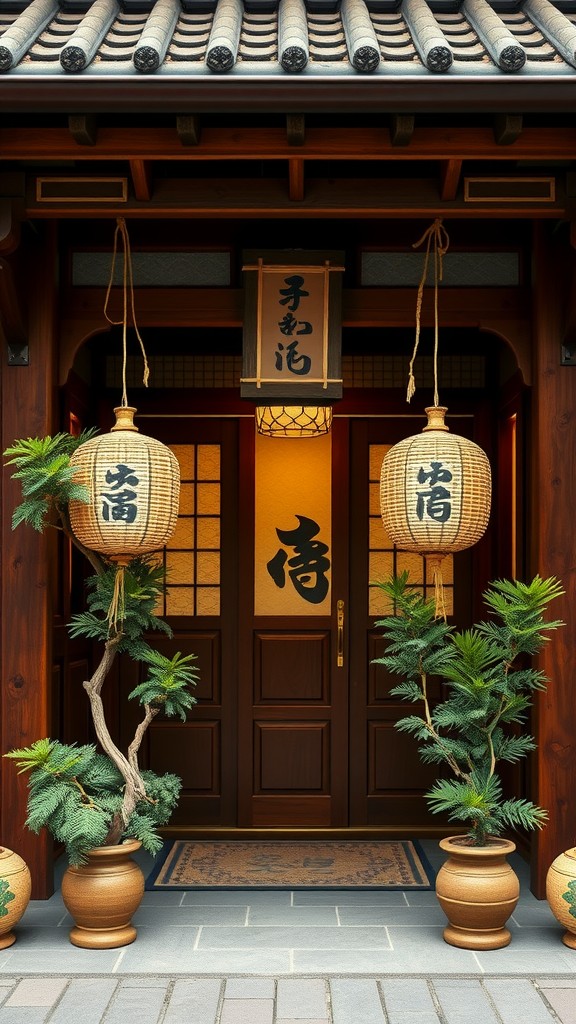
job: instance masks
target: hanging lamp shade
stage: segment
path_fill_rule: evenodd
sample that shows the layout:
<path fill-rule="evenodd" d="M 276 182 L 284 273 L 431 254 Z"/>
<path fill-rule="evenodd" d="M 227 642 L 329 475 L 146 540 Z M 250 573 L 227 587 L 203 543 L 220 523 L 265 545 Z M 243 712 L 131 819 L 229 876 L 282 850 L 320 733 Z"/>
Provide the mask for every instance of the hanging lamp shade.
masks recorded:
<path fill-rule="evenodd" d="M 178 515 L 180 482 L 178 462 L 170 449 L 159 441 L 140 433 L 133 421 L 136 410 L 132 407 L 124 406 L 115 409 L 116 421 L 110 432 L 92 439 L 78 447 L 69 461 L 76 470 L 74 481 L 87 486 L 92 500 L 87 504 L 75 501 L 70 502 L 70 521 L 73 532 L 82 544 L 114 561 L 123 562 L 163 547 L 174 532 Z"/>
<path fill-rule="evenodd" d="M 329 432 L 332 424 L 333 415 L 331 406 L 289 406 L 285 405 L 275 406 L 256 406 L 256 424 L 258 432 L 266 436 L 296 438 L 320 436 Z"/>
<path fill-rule="evenodd" d="M 489 520 L 491 497 L 491 474 L 488 458 L 479 446 L 467 439 L 450 433 L 444 421 L 447 408 L 439 406 L 426 408 L 428 420 L 421 433 L 404 439 L 389 450 L 381 464 L 380 499 L 383 525 L 390 538 L 399 549 L 439 558 L 474 545 L 484 534 Z"/>

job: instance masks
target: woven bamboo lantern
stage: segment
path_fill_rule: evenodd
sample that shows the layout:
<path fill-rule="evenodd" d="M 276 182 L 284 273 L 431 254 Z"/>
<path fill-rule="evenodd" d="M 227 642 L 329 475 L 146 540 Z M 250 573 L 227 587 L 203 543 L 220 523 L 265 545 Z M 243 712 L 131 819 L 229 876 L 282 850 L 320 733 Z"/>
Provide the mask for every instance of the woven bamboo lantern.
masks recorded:
<path fill-rule="evenodd" d="M 180 482 L 178 462 L 171 450 L 159 441 L 140 433 L 133 421 L 136 410 L 131 406 L 115 408 L 116 422 L 109 433 L 92 439 L 80 446 L 71 457 L 70 464 L 76 469 L 75 482 L 85 485 L 91 493 L 91 503 L 70 502 L 70 518 L 72 531 L 83 545 L 118 563 L 124 563 L 135 557 L 163 548 L 174 531 L 178 515 Z"/>
<path fill-rule="evenodd" d="M 428 420 L 421 433 L 408 437 L 391 448 L 384 458 L 381 470 L 380 497 L 382 521 L 387 534 L 399 549 L 427 556 L 431 563 L 436 587 L 437 612 L 443 614 L 440 562 L 446 555 L 463 550 L 475 544 L 485 532 L 489 519 L 491 499 L 491 473 L 488 458 L 479 446 L 467 439 L 450 433 L 444 419 L 447 409 L 438 405 L 426 408 Z"/>
<path fill-rule="evenodd" d="M 472 546 L 482 537 L 488 524 L 491 500 L 491 473 L 488 458 L 479 446 L 467 439 L 450 433 L 444 421 L 447 408 L 440 405 L 438 393 L 438 346 L 439 340 L 438 285 L 442 277 L 442 260 L 448 248 L 449 240 L 441 218 L 436 218 L 413 248 L 426 242 L 426 251 L 416 304 L 416 337 L 409 370 L 407 397 L 408 403 L 415 392 L 414 364 L 419 344 L 422 306 L 430 256 L 433 252 L 434 280 L 434 404 L 425 409 L 429 421 L 420 434 L 408 437 L 391 448 L 384 458 L 381 469 L 380 502 L 383 525 L 392 542 L 401 550 L 426 556 L 435 586 L 436 616 L 445 618 L 441 564 L 444 557 Z"/>

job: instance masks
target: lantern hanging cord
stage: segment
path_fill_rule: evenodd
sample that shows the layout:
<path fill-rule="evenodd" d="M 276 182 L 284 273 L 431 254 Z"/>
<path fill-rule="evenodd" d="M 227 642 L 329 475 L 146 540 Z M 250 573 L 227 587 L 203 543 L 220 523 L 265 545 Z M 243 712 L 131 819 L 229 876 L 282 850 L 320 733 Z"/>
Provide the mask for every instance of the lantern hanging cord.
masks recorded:
<path fill-rule="evenodd" d="M 447 621 L 447 611 L 445 603 L 443 580 L 442 569 L 441 565 L 444 555 L 427 555 L 427 567 L 432 576 L 434 587 L 435 613 L 435 617 Z"/>
<path fill-rule="evenodd" d="M 123 325 L 122 399 L 121 403 L 123 407 L 127 407 L 128 403 L 126 379 L 127 359 L 127 332 L 128 310 L 128 295 L 130 295 L 130 302 L 132 322 L 141 349 L 144 362 L 143 379 L 143 385 L 147 388 L 150 373 L 145 348 L 136 322 L 134 292 L 133 273 L 130 244 L 125 218 L 117 218 L 110 275 L 104 306 L 104 315 L 111 325 Z M 118 240 L 121 236 L 123 247 L 123 315 L 122 320 L 113 320 L 108 313 L 108 304 L 114 279 L 115 267 L 118 249 Z"/>
<path fill-rule="evenodd" d="M 433 245 L 434 264 L 434 406 L 439 406 L 438 383 L 438 342 L 439 338 L 438 311 L 438 286 L 443 274 L 443 258 L 449 248 L 449 237 L 441 218 L 437 218 L 428 228 L 419 241 L 413 244 L 413 248 L 418 248 L 426 241 L 426 250 L 423 271 L 418 289 L 416 309 L 416 330 L 414 347 L 409 369 L 409 377 L 407 389 L 407 403 L 410 401 L 416 390 L 413 368 L 419 344 L 421 324 L 421 313 L 425 283 L 426 283 L 431 249 Z"/>
<path fill-rule="evenodd" d="M 114 582 L 114 590 L 112 600 L 109 607 L 107 616 L 109 631 L 109 635 L 113 636 L 119 633 L 118 624 L 118 620 L 120 620 L 120 628 L 122 628 L 122 624 L 125 617 L 125 569 L 123 565 L 117 566 Z"/>

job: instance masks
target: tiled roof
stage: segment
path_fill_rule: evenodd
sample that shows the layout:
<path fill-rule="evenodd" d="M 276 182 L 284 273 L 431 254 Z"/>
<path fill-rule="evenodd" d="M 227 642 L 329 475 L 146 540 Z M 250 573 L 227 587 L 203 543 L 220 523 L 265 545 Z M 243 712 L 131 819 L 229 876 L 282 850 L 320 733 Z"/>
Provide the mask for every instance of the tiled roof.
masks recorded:
<path fill-rule="evenodd" d="M 14 4 L 0 2 L 0 71 L 11 76 L 34 75 L 94 77 L 156 75 L 186 75 L 197 77 L 228 74 L 234 76 L 332 75 L 441 76 L 571 76 L 576 75 L 576 12 L 546 0 L 531 0 L 501 5 L 496 11 L 487 0 L 470 0 L 444 5 L 424 0 L 372 0 L 342 0 L 327 5 L 328 9 L 299 0 L 272 1 L 264 11 L 240 0 L 158 0 L 154 3 L 141 3 L 136 11 L 113 0 L 96 0 L 91 4 L 58 4 L 56 0 L 34 0 L 25 7 L 14 0 Z"/>

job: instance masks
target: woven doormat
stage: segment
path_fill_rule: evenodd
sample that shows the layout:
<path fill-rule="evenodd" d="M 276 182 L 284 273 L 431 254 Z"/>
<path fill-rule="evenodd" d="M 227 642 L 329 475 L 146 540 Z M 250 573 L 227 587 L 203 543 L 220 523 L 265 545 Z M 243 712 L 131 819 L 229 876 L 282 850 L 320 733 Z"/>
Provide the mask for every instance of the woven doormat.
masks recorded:
<path fill-rule="evenodd" d="M 354 889 L 432 889 L 434 882 L 434 873 L 418 843 L 410 841 L 181 841 L 168 844 L 147 881 L 146 889 L 242 889 L 255 888 L 294 889 L 337 888 Z"/>

